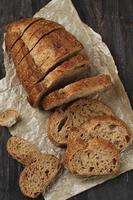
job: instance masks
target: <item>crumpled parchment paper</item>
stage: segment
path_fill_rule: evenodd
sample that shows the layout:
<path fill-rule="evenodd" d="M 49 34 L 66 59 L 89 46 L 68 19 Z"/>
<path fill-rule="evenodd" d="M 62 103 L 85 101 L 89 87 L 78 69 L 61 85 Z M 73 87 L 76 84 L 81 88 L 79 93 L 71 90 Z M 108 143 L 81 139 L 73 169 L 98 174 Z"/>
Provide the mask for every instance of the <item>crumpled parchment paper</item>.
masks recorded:
<path fill-rule="evenodd" d="M 65 26 L 66 29 L 73 34 L 81 41 L 85 48 L 86 52 L 89 56 L 92 67 L 92 74 L 101 73 L 105 73 L 109 74 L 112 78 L 113 84 L 113 89 L 97 97 L 112 107 L 116 114 L 118 116 L 126 122 L 130 128 L 130 129 L 133 134 L 133 114 L 127 95 L 121 82 L 119 78 L 116 66 L 108 48 L 102 41 L 101 36 L 95 32 L 89 27 L 82 23 L 71 1 L 69 0 L 52 0 L 49 4 L 40 10 L 39 12 L 34 15 L 37 17 L 43 17 L 51 20 L 56 21 Z M 23 88 L 20 84 L 16 76 L 15 68 L 13 63 L 8 57 L 4 49 L 4 60 L 6 71 L 6 77 L 0 81 L 0 111 L 9 108 L 15 108 L 21 113 L 22 117 L 22 121 L 12 128 L 10 128 L 10 133 L 13 135 L 18 135 L 37 145 L 37 146 L 42 152 L 46 152 L 54 154 L 60 157 L 63 151 L 59 148 L 54 146 L 49 140 L 47 136 L 47 127 L 48 113 L 31 107 L 26 99 L 26 93 Z M 87 178 L 79 178 L 71 175 L 68 171 L 64 171 L 62 175 L 59 178 L 44 196 L 46 200 L 62 200 L 66 199 L 83 191 L 101 183 L 114 177 L 110 176 Z M 121 159 L 121 173 L 122 173 L 128 170 L 133 169 L 133 145 L 131 144 L 129 148 L 122 154 Z"/>

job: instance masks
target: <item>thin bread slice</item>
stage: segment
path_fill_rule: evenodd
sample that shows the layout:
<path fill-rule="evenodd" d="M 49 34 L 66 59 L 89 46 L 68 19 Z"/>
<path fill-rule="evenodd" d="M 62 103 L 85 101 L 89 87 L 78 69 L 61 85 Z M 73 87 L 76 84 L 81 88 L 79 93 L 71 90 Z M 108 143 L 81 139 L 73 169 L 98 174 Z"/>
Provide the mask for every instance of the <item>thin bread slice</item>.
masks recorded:
<path fill-rule="evenodd" d="M 0 112 L 0 126 L 11 127 L 15 124 L 21 119 L 20 115 L 16 110 L 12 109 L 8 109 L 2 112 Z"/>
<path fill-rule="evenodd" d="M 103 103 L 97 100 L 91 100 L 87 98 L 83 98 L 78 100 L 77 100 L 71 104 L 66 107 L 65 110 L 62 108 L 57 109 L 50 115 L 48 123 L 48 136 L 50 140 L 58 146 L 66 146 L 67 142 L 68 133 L 70 133 L 67 131 L 73 127 L 78 127 L 88 120 L 89 120 L 94 117 L 99 116 L 107 115 L 112 116 L 114 115 L 114 113 L 110 107 Z"/>
<path fill-rule="evenodd" d="M 28 55 L 25 56 L 20 63 L 20 65 L 24 58 L 25 58 L 29 55 L 33 58 L 36 65 L 33 67 L 35 67 L 34 71 L 37 68 L 40 68 L 39 80 L 38 81 L 44 77 L 48 72 L 52 70 L 58 65 L 65 60 L 70 57 L 82 50 L 83 48 L 82 44 L 72 35 L 66 31 L 62 29 L 60 29 L 52 32 L 47 35 L 40 40 Z"/>
<path fill-rule="evenodd" d="M 18 48 L 17 54 L 16 52 L 16 48 L 18 45 L 19 41 L 16 42 L 12 49 L 13 54 L 15 50 L 15 55 L 17 58 L 17 64 L 19 64 L 24 57 L 30 52 L 43 37 L 47 35 L 53 31 L 57 30 L 58 29 L 63 29 L 65 28 L 61 25 L 55 22 L 48 20 L 44 19 L 40 19 L 42 20 L 38 21 L 28 28 L 24 33 L 21 38 L 23 40 L 24 44 Z M 28 48 L 28 52 L 27 50 Z"/>
<path fill-rule="evenodd" d="M 28 99 L 31 105 L 35 107 L 39 106 L 40 101 L 43 96 L 48 92 L 55 90 L 53 89 L 58 89 L 70 83 L 75 80 L 78 80 L 79 78 L 83 78 L 89 71 L 90 68 L 89 61 L 86 57 L 80 54 L 71 58 L 67 61 L 63 62 L 62 64 L 57 67 L 52 71 L 40 82 L 34 86 L 29 95 Z"/>
<path fill-rule="evenodd" d="M 78 81 L 68 85 L 61 89 L 53 92 L 51 93 L 42 100 L 42 106 L 44 110 L 49 110 L 59 106 L 70 102 L 74 100 L 79 98 L 84 97 L 98 93 L 103 91 L 111 87 L 112 84 L 110 76 L 108 75 L 101 74 L 93 77 L 82 79 Z"/>
<path fill-rule="evenodd" d="M 86 177 L 92 176 L 112 174 L 117 174 L 119 171 L 120 164 L 119 163 L 119 154 L 117 150 L 114 145 L 113 145 L 107 141 L 102 139 L 95 139 L 97 138 L 89 140 L 89 142 L 84 142 L 84 141 L 80 139 L 76 140 L 69 145 L 69 149 L 67 149 L 64 160 L 64 164 L 67 169 L 73 174 L 80 176 L 88 176 Z"/>
<path fill-rule="evenodd" d="M 21 36 L 22 36 L 26 29 L 28 29 L 31 25 L 37 21 L 41 20 L 41 18 L 25 18 L 27 19 L 22 19 L 18 21 L 11 23 L 8 25 L 7 25 L 6 29 L 6 33 L 5 40 L 6 48 L 9 52 L 12 47 L 13 47 L 17 40 L 19 40 Z"/>
<path fill-rule="evenodd" d="M 129 129 L 125 123 L 121 120 L 114 116 L 99 116 L 94 118 L 89 121 L 86 122 L 81 126 L 87 131 L 82 135 L 81 136 L 86 139 L 92 137 L 102 138 L 107 140 L 115 145 L 118 150 L 121 151 L 125 150 L 129 144 L 131 139 L 131 134 Z M 76 133 L 75 135 L 77 135 Z"/>
<path fill-rule="evenodd" d="M 59 160 L 55 156 L 46 154 L 46 155 L 41 156 L 41 158 L 37 161 L 28 166 L 21 172 L 19 180 L 19 184 L 21 192 L 26 196 L 33 198 L 37 197 L 40 193 L 45 192 L 49 185 L 54 181 L 58 174 L 61 168 L 61 165 Z"/>
<path fill-rule="evenodd" d="M 10 155 L 16 160 L 22 164 L 26 166 L 34 162 L 39 159 L 39 158 L 41 155 L 40 151 L 36 148 L 36 146 L 19 137 L 15 136 L 13 136 L 9 138 L 7 144 L 7 150 Z"/>

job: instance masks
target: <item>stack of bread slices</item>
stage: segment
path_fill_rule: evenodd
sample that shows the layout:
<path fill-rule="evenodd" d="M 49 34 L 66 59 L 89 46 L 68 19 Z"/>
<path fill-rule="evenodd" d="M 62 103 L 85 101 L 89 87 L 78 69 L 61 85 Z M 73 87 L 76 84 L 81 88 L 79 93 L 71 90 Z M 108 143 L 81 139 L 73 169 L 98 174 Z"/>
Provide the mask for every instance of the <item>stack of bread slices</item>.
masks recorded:
<path fill-rule="evenodd" d="M 125 123 L 115 115 L 111 108 L 101 101 L 91 99 L 92 95 L 99 93 L 111 88 L 112 84 L 110 76 L 106 74 L 100 74 L 91 77 L 89 76 L 90 64 L 89 58 L 84 54 L 83 46 L 73 35 L 66 31 L 64 27 L 58 23 L 40 18 L 30 18 L 15 22 L 7 26 L 5 41 L 7 50 L 11 56 L 15 65 L 18 78 L 27 92 L 28 96 L 28 100 L 33 107 L 41 107 L 45 110 L 49 110 L 56 108 L 50 115 L 48 125 L 48 138 L 56 145 L 67 149 L 63 159 L 63 166 L 70 171 L 73 175 L 86 176 L 113 174 L 119 173 L 120 165 L 120 153 L 126 149 L 131 140 L 131 136 L 130 131 Z M 46 189 L 53 179 L 58 173 L 61 167 L 60 161 L 54 156 L 46 154 L 42 154 L 31 144 L 20 138 L 12 137 L 7 144 L 7 150 L 14 158 L 26 166 L 21 174 L 19 183 L 21 191 L 27 196 L 32 197 L 38 196 L 42 191 Z"/>

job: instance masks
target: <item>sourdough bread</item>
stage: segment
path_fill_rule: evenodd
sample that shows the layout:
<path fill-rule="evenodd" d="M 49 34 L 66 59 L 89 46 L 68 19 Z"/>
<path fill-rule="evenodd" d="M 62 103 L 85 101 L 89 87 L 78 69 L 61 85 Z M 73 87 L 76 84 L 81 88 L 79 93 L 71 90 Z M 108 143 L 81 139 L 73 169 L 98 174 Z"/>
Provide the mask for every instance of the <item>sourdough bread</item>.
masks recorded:
<path fill-rule="evenodd" d="M 26 196 L 33 198 L 37 197 L 40 193 L 45 192 L 49 185 L 54 181 L 58 174 L 61 168 L 61 166 L 60 162 L 55 156 L 46 154 L 46 155 L 41 156 L 41 158 L 34 163 L 24 168 L 25 169 L 21 172 L 19 180 L 19 184 L 21 192 Z"/>
<path fill-rule="evenodd" d="M 103 75 L 98 75 L 93 77 L 82 79 L 76 82 L 70 84 L 62 88 L 51 93 L 42 100 L 42 106 L 44 110 L 49 110 L 62 105 L 70 102 L 74 100 L 79 98 L 88 96 L 96 94 L 106 90 L 111 87 L 112 84 L 111 79 L 109 75 L 101 74 Z"/>
<path fill-rule="evenodd" d="M 112 109 L 103 103 L 97 100 L 91 100 L 87 98 L 83 98 L 81 99 L 80 99 L 67 106 L 65 109 L 61 108 L 57 109 L 50 115 L 48 123 L 48 135 L 50 140 L 58 146 L 65 146 L 67 143 L 68 131 L 73 127 L 78 127 L 82 125 L 85 121 L 89 120 L 94 117 L 99 116 L 107 115 L 112 116 L 114 115 Z"/>
<path fill-rule="evenodd" d="M 57 67 L 52 71 L 40 82 L 34 86 L 29 95 L 28 100 L 32 106 L 36 107 L 39 106 L 42 96 L 49 92 L 64 86 L 72 82 L 81 78 L 85 77 L 90 68 L 89 64 L 89 60 L 84 56 L 79 54 L 62 63 L 62 64 Z"/>
<path fill-rule="evenodd" d="M 87 142 L 83 141 L 84 140 L 79 139 L 72 141 L 71 142 L 68 147 L 65 155 L 64 162 L 65 167 L 73 174 L 80 176 L 87 176 L 87 177 L 91 176 L 104 175 L 111 174 L 115 174 L 119 172 L 119 165 L 120 167 L 119 160 L 119 154 L 116 148 L 112 144 L 105 140 L 101 139 L 95 139 L 92 139 Z"/>

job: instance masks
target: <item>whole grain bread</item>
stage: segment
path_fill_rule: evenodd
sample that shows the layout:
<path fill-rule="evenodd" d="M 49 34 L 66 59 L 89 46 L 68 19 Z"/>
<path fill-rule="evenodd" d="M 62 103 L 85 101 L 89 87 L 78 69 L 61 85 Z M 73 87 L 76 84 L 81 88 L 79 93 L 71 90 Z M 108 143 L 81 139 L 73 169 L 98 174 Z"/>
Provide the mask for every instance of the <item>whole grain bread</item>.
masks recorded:
<path fill-rule="evenodd" d="M 69 131 L 72 127 L 78 127 L 82 125 L 85 121 L 89 120 L 94 117 L 99 116 L 107 115 L 112 116 L 114 115 L 114 113 L 110 107 L 103 103 L 97 100 L 91 100 L 87 98 L 84 98 L 77 100 L 71 104 L 70 104 L 65 108 L 61 108 L 57 109 L 50 115 L 48 123 L 48 135 L 50 140 L 58 146 L 66 146 L 67 142 L 67 139 Z"/>
<path fill-rule="evenodd" d="M 129 129 L 125 123 L 121 120 L 114 116 L 99 116 L 94 118 L 89 121 L 86 122 L 81 126 L 87 131 L 81 136 L 86 139 L 91 137 L 95 137 L 100 138 L 98 137 L 105 139 L 114 144 L 116 148 L 120 151 L 122 151 L 126 149 L 130 142 L 131 138 L 131 134 Z M 77 135 L 76 133 L 75 135 Z"/>
<path fill-rule="evenodd" d="M 2 112 L 0 112 L 0 126 L 10 127 L 17 123 L 21 118 L 20 115 L 16 110 L 12 109 L 8 109 Z"/>
<path fill-rule="evenodd" d="M 54 90 L 54 89 L 58 89 L 74 81 L 74 80 L 78 80 L 81 78 L 85 77 L 90 68 L 89 61 L 86 57 L 80 54 L 79 54 L 62 63 L 62 64 L 57 67 L 46 76 L 42 81 L 35 85 L 29 94 L 29 95 L 28 99 L 31 105 L 35 107 L 39 106 L 39 104 L 41 100 L 42 97 L 47 93 Z"/>
<path fill-rule="evenodd" d="M 103 75 L 98 75 L 93 77 L 82 79 L 76 82 L 70 84 L 66 86 L 65 87 L 55 91 L 46 96 L 42 101 L 42 106 L 44 110 L 49 110 L 62 105 L 70 102 L 74 100 L 79 98 L 88 96 L 96 94 L 106 90 L 111 87 L 112 84 L 111 79 L 109 75 L 101 74 Z"/>
<path fill-rule="evenodd" d="M 25 167 L 23 171 L 21 172 L 19 180 L 19 184 L 21 192 L 26 196 L 33 198 L 37 197 L 40 193 L 45 192 L 49 185 L 54 181 L 58 174 L 61 168 L 61 165 L 59 160 L 55 156 L 46 154 L 46 155 L 41 156 L 41 158 L 34 163 L 30 164 L 29 166 Z"/>
<path fill-rule="evenodd" d="M 7 51 L 11 51 L 9 50 L 13 47 L 17 40 L 19 40 L 24 33 L 25 31 L 26 30 L 33 24 L 37 21 L 39 21 L 42 19 L 40 18 L 25 18 L 27 19 L 22 19 L 18 21 L 13 22 L 6 26 L 6 30 L 5 41 Z"/>
<path fill-rule="evenodd" d="M 98 139 L 94 138 L 96 139 L 92 139 L 87 142 L 83 141 L 84 140 L 79 139 L 72 141 L 71 142 L 68 147 L 65 154 L 64 160 L 64 164 L 65 166 L 72 174 L 80 176 L 88 176 L 86 177 L 100 175 L 115 174 L 119 172 L 119 166 L 120 168 L 119 159 L 119 154 L 117 150 L 114 145 L 113 145 L 107 141 L 102 139 Z"/>
<path fill-rule="evenodd" d="M 10 155 L 15 159 L 22 164 L 26 166 L 34 162 L 39 159 L 39 158 L 41 155 L 40 151 L 36 148 L 36 146 L 21 138 L 17 136 L 13 136 L 9 138 L 7 142 L 7 150 Z"/>

